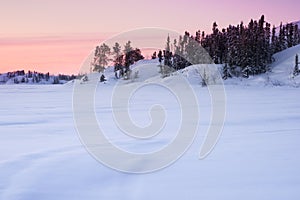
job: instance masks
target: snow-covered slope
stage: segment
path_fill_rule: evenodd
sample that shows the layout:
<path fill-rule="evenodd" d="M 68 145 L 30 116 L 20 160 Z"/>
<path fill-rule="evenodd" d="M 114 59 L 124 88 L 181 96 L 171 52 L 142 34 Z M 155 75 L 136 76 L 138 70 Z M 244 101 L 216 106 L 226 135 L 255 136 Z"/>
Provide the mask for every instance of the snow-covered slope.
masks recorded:
<path fill-rule="evenodd" d="M 293 76 L 293 72 L 295 65 L 295 56 L 296 54 L 300 55 L 300 45 L 298 45 L 287 49 L 274 55 L 275 62 L 270 65 L 271 71 L 264 74 L 252 76 L 248 78 L 230 78 L 224 81 L 224 85 L 244 85 L 251 86 L 249 85 L 256 86 L 283 86 L 300 87 L 300 75 L 295 77 Z M 197 83 L 201 82 L 201 78 L 199 78 L 199 70 L 194 70 L 200 67 L 198 66 L 191 66 L 181 71 L 183 71 L 186 75 L 191 83 Z M 219 73 L 222 74 L 222 65 L 215 65 L 215 67 L 219 69 Z"/>
<path fill-rule="evenodd" d="M 300 45 L 296 46 L 292 47 L 285 50 L 274 55 L 275 62 L 272 65 L 272 72 L 270 76 L 273 80 L 277 80 L 281 83 L 294 86 L 300 86 L 300 76 L 293 77 L 293 73 L 295 65 L 295 58 L 296 54 L 300 55 Z"/>
<path fill-rule="evenodd" d="M 298 45 L 287 49 L 274 55 L 275 62 L 271 64 L 270 68 L 270 72 L 263 74 L 252 76 L 248 78 L 235 77 L 225 80 L 221 80 L 222 74 L 222 65 L 208 65 L 210 64 L 202 65 L 193 65 L 179 71 L 170 73 L 167 77 L 162 80 L 162 75 L 160 71 L 159 63 L 157 59 L 153 60 L 143 60 L 139 61 L 130 67 L 133 71 L 131 75 L 131 79 L 125 81 L 121 79 L 119 81 L 126 83 L 133 82 L 163 81 L 172 81 L 176 82 L 177 76 L 181 75 L 185 77 L 192 85 L 198 85 L 203 83 L 203 75 L 205 70 L 209 84 L 239 85 L 246 86 L 255 86 L 259 87 L 264 86 L 281 86 L 300 87 L 300 75 L 295 77 L 292 75 L 294 70 L 295 62 L 295 55 L 298 54 L 300 55 L 300 45 Z M 106 69 L 105 74 L 109 81 L 114 82 L 116 81 L 115 76 L 112 67 Z M 100 74 L 95 73 L 88 76 L 99 78 Z"/>

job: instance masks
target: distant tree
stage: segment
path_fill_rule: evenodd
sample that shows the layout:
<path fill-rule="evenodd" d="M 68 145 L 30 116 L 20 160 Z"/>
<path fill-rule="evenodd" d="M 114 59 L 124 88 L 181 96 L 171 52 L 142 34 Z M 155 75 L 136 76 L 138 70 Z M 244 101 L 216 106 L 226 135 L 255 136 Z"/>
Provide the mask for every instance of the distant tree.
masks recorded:
<path fill-rule="evenodd" d="M 298 24 L 295 24 L 294 27 L 294 31 L 293 42 L 293 46 L 300 44 L 300 34 Z"/>
<path fill-rule="evenodd" d="M 250 68 L 248 65 L 247 67 L 245 67 L 242 71 L 242 76 L 245 78 L 249 78 Z"/>
<path fill-rule="evenodd" d="M 285 49 L 286 49 L 286 40 L 285 36 L 286 30 L 285 26 L 282 25 L 282 23 L 280 24 L 279 35 L 279 51 L 281 51 Z"/>
<path fill-rule="evenodd" d="M 181 35 L 179 37 L 178 44 L 179 48 L 178 46 L 179 50 L 179 55 L 181 55 L 182 56 L 185 50 L 185 41 Z"/>
<path fill-rule="evenodd" d="M 177 41 L 175 38 L 173 43 L 174 49 L 174 53 L 178 55 L 180 52 L 180 48 L 177 43 Z"/>
<path fill-rule="evenodd" d="M 14 84 L 19 84 L 19 81 L 17 77 L 15 77 L 14 80 Z"/>
<path fill-rule="evenodd" d="M 162 51 L 164 52 L 164 65 L 171 67 L 172 63 L 171 65 L 172 53 L 172 52 L 166 50 Z"/>
<path fill-rule="evenodd" d="M 200 44 L 201 40 L 201 32 L 199 29 L 196 33 L 195 40 L 197 42 Z"/>
<path fill-rule="evenodd" d="M 299 66 L 298 54 L 296 54 L 295 59 L 295 65 L 293 74 L 294 76 L 298 76 L 300 71 L 299 68 L 298 64 Z"/>
<path fill-rule="evenodd" d="M 163 57 L 162 52 L 163 51 L 159 50 L 158 56 L 160 64 L 161 64 L 162 60 Z"/>
<path fill-rule="evenodd" d="M 124 59 L 124 55 L 122 55 L 121 51 L 121 47 L 119 43 L 116 42 L 114 48 L 113 46 L 114 61 L 114 65 L 115 77 L 118 78 L 123 75 L 123 67 Z"/>
<path fill-rule="evenodd" d="M 59 78 L 56 76 L 54 76 L 53 79 L 53 84 L 60 84 Z"/>
<path fill-rule="evenodd" d="M 156 59 L 157 55 L 156 54 L 156 50 L 152 55 L 151 59 L 152 57 L 152 59 Z"/>
<path fill-rule="evenodd" d="M 278 37 L 276 34 L 276 28 L 277 27 L 273 26 L 272 31 L 271 46 L 271 53 L 273 54 L 279 52 L 280 50 L 279 44 Z"/>
<path fill-rule="evenodd" d="M 287 41 L 287 47 L 289 48 L 293 46 L 294 40 L 293 41 L 294 33 L 294 25 L 291 23 L 290 23 L 286 25 L 286 29 Z"/>
<path fill-rule="evenodd" d="M 223 64 L 223 77 L 221 77 L 225 80 L 229 78 L 231 78 L 231 74 L 229 73 L 229 69 L 227 64 L 226 62 L 224 66 Z"/>
<path fill-rule="evenodd" d="M 32 74 L 33 75 L 31 71 L 28 71 L 28 78 L 32 78 Z"/>
<path fill-rule="evenodd" d="M 126 52 L 125 57 L 125 67 L 129 67 L 131 65 L 135 62 L 139 60 L 144 59 L 144 57 L 141 53 L 141 50 L 137 48 L 134 50 L 133 50 Z"/>
<path fill-rule="evenodd" d="M 48 81 L 50 77 L 49 71 L 47 74 L 46 72 L 45 79 L 47 81 Z"/>
<path fill-rule="evenodd" d="M 124 46 L 124 55 L 129 52 L 132 51 L 133 51 L 133 47 L 131 45 L 131 41 L 128 41 Z"/>
<path fill-rule="evenodd" d="M 22 77 L 21 82 L 21 83 L 25 83 L 25 77 Z"/>
<path fill-rule="evenodd" d="M 108 65 L 110 52 L 110 47 L 104 43 L 100 46 L 101 47 L 97 46 L 95 52 L 94 63 L 93 61 L 94 69 L 92 70 L 100 72 L 103 71 L 104 67 Z"/>
<path fill-rule="evenodd" d="M 121 47 L 119 43 L 117 42 L 116 42 L 113 48 L 114 60 L 115 65 L 116 65 L 120 64 L 118 58 L 119 60 L 119 58 L 121 55 Z"/>
<path fill-rule="evenodd" d="M 208 85 L 209 77 L 204 67 L 203 72 L 202 81 L 201 85 L 204 87 Z"/>
<path fill-rule="evenodd" d="M 168 33 L 168 35 L 166 45 L 166 46 L 165 50 L 169 52 L 171 51 L 170 44 L 170 37 Z"/>

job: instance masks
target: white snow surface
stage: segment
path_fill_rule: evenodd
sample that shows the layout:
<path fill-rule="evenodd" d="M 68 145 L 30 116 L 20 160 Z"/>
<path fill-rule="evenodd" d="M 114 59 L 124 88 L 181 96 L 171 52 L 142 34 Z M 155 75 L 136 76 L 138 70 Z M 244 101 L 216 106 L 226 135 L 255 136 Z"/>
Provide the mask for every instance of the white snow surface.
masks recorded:
<path fill-rule="evenodd" d="M 211 101 L 208 89 L 200 85 L 201 80 L 197 66 L 192 66 L 161 80 L 156 61 L 141 61 L 132 67 L 133 71 L 138 70 L 138 77 L 133 80 L 120 80 L 123 85 L 155 81 L 176 85 L 176 77 L 182 74 L 187 78 L 197 97 L 200 111 L 199 128 L 194 142 L 185 154 L 176 162 L 170 166 L 156 172 L 138 175 L 119 172 L 102 165 L 89 154 L 79 140 L 73 120 L 72 103 L 73 83 L 62 85 L 0 85 L 0 200 L 67 199 L 112 199 L 116 200 L 137 199 L 212 199 L 242 199 L 246 200 L 261 199 L 280 200 L 285 199 L 296 200 L 300 199 L 300 178 L 299 174 L 300 164 L 300 104 L 299 77 L 291 78 L 291 71 L 285 68 L 293 69 L 294 53 L 300 53 L 300 45 L 275 55 L 276 61 L 272 66 L 272 72 L 266 75 L 251 77 L 242 81 L 236 78 L 225 81 L 226 101 L 226 117 L 221 137 L 212 152 L 203 160 L 198 160 L 200 148 L 206 134 L 211 116 Z M 164 106 L 167 114 L 166 124 L 161 135 L 148 140 L 138 141 L 121 133 L 116 126 L 111 113 L 111 94 L 116 82 L 112 68 L 104 72 L 108 80 L 105 84 L 99 83 L 95 93 L 95 113 L 103 131 L 114 144 L 129 151 L 138 152 L 151 152 L 168 144 L 174 137 L 180 122 L 180 109 L 176 100 L 166 89 L 153 85 L 142 89 L 132 97 L 130 107 L 132 120 L 141 126 L 149 123 L 148 112 L 151 105 L 160 104 Z M 90 74 L 89 80 L 98 79 L 100 74 Z"/>

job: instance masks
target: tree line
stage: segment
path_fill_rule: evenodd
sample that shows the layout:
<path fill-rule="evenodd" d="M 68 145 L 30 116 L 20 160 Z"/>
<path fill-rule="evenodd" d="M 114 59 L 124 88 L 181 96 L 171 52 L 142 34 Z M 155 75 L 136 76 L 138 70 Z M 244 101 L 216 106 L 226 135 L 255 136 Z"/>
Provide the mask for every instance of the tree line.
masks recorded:
<path fill-rule="evenodd" d="M 4 83 L 11 79 L 12 79 L 15 84 L 24 83 L 37 83 L 46 82 L 54 84 L 60 84 L 63 82 L 69 81 L 73 80 L 77 78 L 75 75 L 66 75 L 62 74 L 56 75 L 50 75 L 50 73 L 43 73 L 29 70 L 27 73 L 23 70 L 16 70 L 18 71 L 8 72 L 4 75 L 3 73 L 2 76 L 1 82 L 5 82 Z"/>
<path fill-rule="evenodd" d="M 208 63 L 223 64 L 223 78 L 226 79 L 234 75 L 238 76 L 242 74 L 244 77 L 264 73 L 268 71 L 270 65 L 274 60 L 272 56 L 276 53 L 290 47 L 300 44 L 300 31 L 298 25 L 293 23 L 289 23 L 285 25 L 281 23 L 278 30 L 274 25 L 271 29 L 271 24 L 265 21 L 264 15 L 258 20 L 251 19 L 247 26 L 242 22 L 236 26 L 230 25 L 220 31 L 216 22 L 213 23 L 211 34 L 205 34 L 205 32 L 199 30 L 193 35 L 186 31 L 183 36 L 181 36 L 172 43 L 168 35 L 165 50 L 153 54 L 152 58 L 160 57 L 159 60 L 164 60 L 164 64 L 170 66 L 175 69 L 180 69 L 188 66 L 192 64 Z"/>

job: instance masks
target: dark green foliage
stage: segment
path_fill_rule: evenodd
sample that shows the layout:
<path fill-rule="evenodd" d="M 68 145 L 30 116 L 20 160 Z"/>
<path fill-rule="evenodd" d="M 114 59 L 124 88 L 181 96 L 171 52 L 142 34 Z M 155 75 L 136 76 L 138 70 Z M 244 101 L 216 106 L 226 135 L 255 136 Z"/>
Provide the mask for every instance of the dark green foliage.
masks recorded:
<path fill-rule="evenodd" d="M 300 72 L 299 68 L 298 64 L 299 66 L 298 54 L 296 54 L 295 59 L 295 65 L 293 74 L 294 76 L 298 76 Z"/>
<path fill-rule="evenodd" d="M 104 43 L 99 47 L 98 45 L 96 48 L 94 56 L 94 60 L 92 64 L 93 64 L 94 68 L 93 70 L 96 71 L 100 72 L 104 70 L 104 67 L 108 65 L 110 52 L 110 47 Z"/>
<path fill-rule="evenodd" d="M 156 59 L 157 55 L 156 56 L 156 51 L 155 51 L 152 56 L 151 58 L 154 59 Z"/>
<path fill-rule="evenodd" d="M 53 84 L 60 84 L 59 78 L 56 76 L 54 76 L 53 79 Z"/>
<path fill-rule="evenodd" d="M 223 77 L 221 77 L 225 80 L 232 77 L 230 73 L 229 72 L 228 64 L 226 62 L 225 65 L 223 67 Z"/>
<path fill-rule="evenodd" d="M 243 22 L 242 22 L 236 26 L 229 25 L 229 27 L 220 31 L 216 22 L 213 22 L 212 33 L 207 35 L 203 32 L 197 31 L 195 37 L 186 31 L 183 36 L 180 36 L 178 41 L 174 39 L 174 51 L 172 65 L 175 69 L 180 69 L 192 64 L 201 63 L 195 54 L 204 55 L 204 53 L 199 53 L 197 47 L 200 45 L 205 48 L 215 64 L 225 64 L 223 69 L 224 79 L 228 78 L 231 70 L 237 66 L 241 68 L 244 77 L 264 73 L 269 70 L 269 66 L 274 60 L 272 56 L 276 53 L 290 47 L 300 44 L 300 31 L 297 24 L 292 23 L 284 25 L 280 24 L 279 29 L 277 34 L 275 26 L 271 29 L 271 24 L 265 21 L 266 20 L 263 14 L 259 20 L 251 20 L 246 27 Z M 172 52 L 166 51 L 166 63 L 170 65 L 168 55 L 173 53 Z M 169 35 L 168 37 L 166 46 L 169 46 Z M 186 59 L 182 59 L 183 56 Z M 191 62 L 186 62 L 187 60 Z"/>

